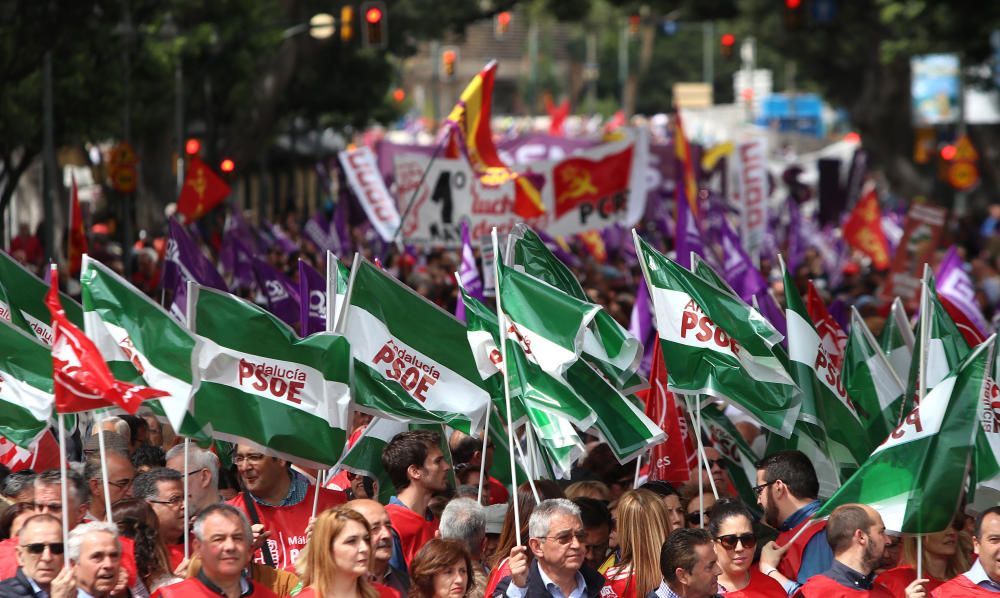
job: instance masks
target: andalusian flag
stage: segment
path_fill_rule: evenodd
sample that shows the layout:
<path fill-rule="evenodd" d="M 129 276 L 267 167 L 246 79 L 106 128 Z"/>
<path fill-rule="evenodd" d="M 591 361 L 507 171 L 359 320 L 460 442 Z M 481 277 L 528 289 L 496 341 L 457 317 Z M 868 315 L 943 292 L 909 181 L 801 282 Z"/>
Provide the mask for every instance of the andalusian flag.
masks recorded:
<path fill-rule="evenodd" d="M 611 316 L 605 309 L 601 308 L 596 314 L 585 332 L 583 350 L 585 359 L 602 372 L 616 388 L 626 393 L 645 388 L 647 382 L 636 373 L 642 358 L 642 343 Z M 547 283 L 580 301 L 591 302 L 575 274 L 552 253 L 541 238 L 527 225 L 517 224 L 509 235 L 505 261 L 509 266 L 523 268 L 524 272 Z"/>
<path fill-rule="evenodd" d="M 82 260 L 81 283 L 84 306 L 84 326 L 88 337 L 93 340 L 116 379 L 160 389 L 169 395 L 148 403 L 157 414 L 165 416 L 173 428 L 189 435 L 196 435 L 200 429 L 192 420 L 186 422 L 195 376 L 192 357 L 197 341 L 191 333 L 161 307 L 105 265 L 85 255 Z"/>
<path fill-rule="evenodd" d="M 828 516 L 837 506 L 848 503 L 864 503 L 879 511 L 887 529 L 905 533 L 936 533 L 949 527 L 961 500 L 976 436 L 980 427 L 976 405 L 984 399 L 995 364 L 995 335 L 970 354 L 951 372 L 944 377 L 904 419 L 862 466 L 820 509 L 813 517 Z"/>
<path fill-rule="evenodd" d="M 380 416 L 399 420 L 447 424 L 471 435 L 480 429 L 491 398 L 489 388 L 483 381 L 467 342 L 465 326 L 450 314 L 433 304 L 368 261 L 356 256 L 340 326 L 350 343 L 354 362 L 353 392 L 357 408 Z"/>
<path fill-rule="evenodd" d="M 458 136 L 459 144 L 482 183 L 487 186 L 500 186 L 512 181 L 515 188 L 513 212 L 523 218 L 535 218 L 545 213 L 540 191 L 540 185 L 529 180 L 530 175 L 516 173 L 501 160 L 493 142 L 490 124 L 493 86 L 497 67 L 496 61 L 491 61 L 473 79 L 462 93 L 458 102 L 446 119 L 445 125 Z"/>
<path fill-rule="evenodd" d="M 739 432 L 722 407 L 713 404 L 701 407 L 702 429 L 711 441 L 711 445 L 726 458 L 725 468 L 739 495 L 748 505 L 755 505 L 757 498 L 752 489 L 756 484 L 756 465 L 760 458 Z"/>
<path fill-rule="evenodd" d="M 327 293 L 328 297 L 327 306 L 328 313 L 327 318 L 331 329 L 335 330 L 342 312 L 346 297 L 350 271 L 334 253 L 328 251 L 326 255 L 326 274 L 329 287 Z"/>
<path fill-rule="evenodd" d="M 788 330 L 789 371 L 801 391 L 803 408 L 799 416 L 815 414 L 815 425 L 824 428 L 827 439 L 827 453 L 841 469 L 851 472 L 870 455 L 870 448 L 863 424 L 842 383 L 840 369 L 831 356 L 825 349 L 792 278 L 782 261 Z"/>
<path fill-rule="evenodd" d="M 906 389 L 857 310 L 852 306 L 850 333 L 844 353 L 842 373 L 843 385 L 848 395 L 853 398 L 861 413 L 870 444 L 875 449 L 899 423 L 899 414 L 893 411 L 893 407 L 898 405 Z"/>
<path fill-rule="evenodd" d="M 897 296 L 892 304 L 889 315 L 879 336 L 879 344 L 893 368 L 899 378 L 905 382 L 908 378 L 915 342 L 914 334 L 901 299 Z"/>
<path fill-rule="evenodd" d="M 0 281 L 7 296 L 0 296 L 0 313 L 8 309 L 12 314 L 16 309 L 35 335 L 46 345 L 51 345 L 53 341 L 53 331 L 50 323 L 52 319 L 44 300 L 49 291 L 49 285 L 26 269 L 5 252 L 0 251 Z M 67 317 L 71 323 L 78 327 L 83 328 L 82 306 L 70 297 L 60 291 L 59 298 Z"/>
<path fill-rule="evenodd" d="M 279 457 L 316 467 L 333 465 L 341 457 L 350 423 L 350 345 L 344 337 L 326 332 L 300 338 L 282 321 L 258 306 L 224 292 L 191 284 L 192 312 L 188 314 L 191 326 L 198 339 L 194 354 L 198 376 L 193 406 L 195 419 L 211 424 L 213 437 L 234 442 L 247 441 L 269 449 Z"/>
<path fill-rule="evenodd" d="M 776 352 L 782 337 L 757 311 L 663 256 L 633 232 L 636 248 L 652 299 L 670 390 L 682 394 L 704 394 L 735 403 L 769 430 L 786 437 L 791 433 L 800 409 L 798 390 Z"/>
<path fill-rule="evenodd" d="M 52 371 L 53 363 L 50 348 L 37 340 L 31 333 L 21 330 L 6 322 L 0 322 L 0 435 L 26 449 L 47 429 L 54 403 Z"/>

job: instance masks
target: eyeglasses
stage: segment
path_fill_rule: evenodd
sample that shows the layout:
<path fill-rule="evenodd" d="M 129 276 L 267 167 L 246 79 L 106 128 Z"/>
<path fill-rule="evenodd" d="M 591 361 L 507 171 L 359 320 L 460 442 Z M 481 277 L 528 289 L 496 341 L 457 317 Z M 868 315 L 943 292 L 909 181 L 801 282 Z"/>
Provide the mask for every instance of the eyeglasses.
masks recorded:
<path fill-rule="evenodd" d="M 146 501 L 150 503 L 167 505 L 175 508 L 184 504 L 184 496 L 177 495 L 167 500 L 162 500 L 147 498 Z"/>
<path fill-rule="evenodd" d="M 583 530 L 573 531 L 568 530 L 554 536 L 545 536 L 546 539 L 552 539 L 561 545 L 568 545 L 574 537 L 582 544 L 585 541 L 587 533 Z"/>
<path fill-rule="evenodd" d="M 759 498 L 764 490 L 768 487 L 776 483 L 778 480 L 770 482 L 753 487 L 752 489 L 755 495 L 759 500 Z"/>
<path fill-rule="evenodd" d="M 20 545 L 20 547 L 24 549 L 31 554 L 40 555 L 48 548 L 53 555 L 60 555 L 64 553 L 64 544 L 60 542 L 58 543 L 32 543 Z"/>
<path fill-rule="evenodd" d="M 124 490 L 130 486 L 131 486 L 134 480 L 132 479 L 121 479 L 123 480 L 112 481 L 108 480 L 108 485 L 113 486 L 119 490 Z"/>
<path fill-rule="evenodd" d="M 686 514 L 686 520 L 688 524 L 692 526 L 699 525 L 701 520 L 700 512 L 698 511 Z M 712 509 L 711 508 L 704 510 L 704 515 L 706 521 L 711 518 L 712 513 Z"/>
<path fill-rule="evenodd" d="M 721 457 L 718 459 L 706 459 L 707 469 L 711 469 L 716 466 L 721 468 L 725 468 L 727 461 L 725 457 Z"/>
<path fill-rule="evenodd" d="M 208 468 L 200 468 L 195 470 L 194 470 L 187 473 L 186 475 L 189 476 L 199 473 Z"/>
<path fill-rule="evenodd" d="M 246 462 L 249 464 L 259 464 L 265 459 L 265 455 L 258 453 L 252 453 L 245 455 L 236 455 L 233 459 L 233 463 L 238 466 Z"/>
<path fill-rule="evenodd" d="M 729 534 L 716 537 L 715 540 L 727 550 L 735 550 L 740 543 L 744 548 L 750 550 L 754 549 L 757 543 L 757 537 L 752 533 L 746 533 L 742 534 Z"/>

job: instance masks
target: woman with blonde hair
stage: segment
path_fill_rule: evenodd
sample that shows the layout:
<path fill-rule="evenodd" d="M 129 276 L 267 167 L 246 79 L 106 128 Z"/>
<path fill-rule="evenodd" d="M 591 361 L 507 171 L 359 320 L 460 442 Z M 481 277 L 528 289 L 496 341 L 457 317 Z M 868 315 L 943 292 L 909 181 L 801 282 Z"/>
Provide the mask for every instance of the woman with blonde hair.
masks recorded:
<path fill-rule="evenodd" d="M 922 576 L 930 581 L 924 587 L 927 594 L 948 580 L 966 572 L 970 566 L 969 556 L 961 546 L 960 532 L 956 530 L 954 526 L 941 532 L 924 535 L 922 539 L 923 555 L 923 567 Z M 917 578 L 915 566 L 917 559 L 917 547 L 916 536 L 903 537 L 903 555 L 899 565 L 879 575 L 875 580 L 890 590 L 894 595 L 903 596 L 907 586 Z"/>
<path fill-rule="evenodd" d="M 669 533 L 668 515 L 664 504 L 658 495 L 647 490 L 630 490 L 621 495 L 616 508 L 616 517 L 618 545 L 618 558 L 616 564 L 605 570 L 606 584 L 602 592 L 602 598 L 616 597 L 621 598 L 642 598 L 659 587 L 662 579 L 659 563 L 660 551 Z"/>
<path fill-rule="evenodd" d="M 572 500 L 583 497 L 591 498 L 608 502 L 610 495 L 610 490 L 607 485 L 599 481 L 580 481 L 570 484 L 565 490 L 565 498 Z"/>
<path fill-rule="evenodd" d="M 473 586 L 473 571 L 471 558 L 464 544 L 458 540 L 442 539 L 433 539 L 421 548 L 411 563 L 411 580 L 409 594 L 409 598 L 462 598 L 468 595 Z"/>
<path fill-rule="evenodd" d="M 303 589 L 297 596 L 303 598 L 388 598 L 396 596 L 395 592 L 383 586 L 372 585 L 367 580 L 371 554 L 370 527 L 366 519 L 359 513 L 342 505 L 323 512 L 316 518 L 306 547 L 295 565 L 302 581 Z"/>

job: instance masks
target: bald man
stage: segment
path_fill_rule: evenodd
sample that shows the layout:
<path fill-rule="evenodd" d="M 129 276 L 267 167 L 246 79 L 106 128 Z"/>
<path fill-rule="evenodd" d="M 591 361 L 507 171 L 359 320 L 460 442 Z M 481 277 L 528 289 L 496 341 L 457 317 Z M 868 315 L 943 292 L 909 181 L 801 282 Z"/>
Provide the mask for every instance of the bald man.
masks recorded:
<path fill-rule="evenodd" d="M 409 587 L 409 579 L 407 573 L 391 567 L 390 562 L 392 558 L 394 549 L 398 549 L 398 540 L 392 527 L 389 516 L 384 506 L 375 500 L 365 499 L 356 499 L 348 502 L 347 506 L 362 515 L 368 522 L 371 529 L 371 542 L 372 548 L 370 569 L 373 582 L 384 585 L 399 592 L 401 596 L 407 596 Z"/>

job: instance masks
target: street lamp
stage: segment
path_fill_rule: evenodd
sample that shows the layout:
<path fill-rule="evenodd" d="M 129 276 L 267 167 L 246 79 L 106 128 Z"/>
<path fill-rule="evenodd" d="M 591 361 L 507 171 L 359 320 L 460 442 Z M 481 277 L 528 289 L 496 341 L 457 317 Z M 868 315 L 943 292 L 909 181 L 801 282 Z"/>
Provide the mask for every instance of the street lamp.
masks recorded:
<path fill-rule="evenodd" d="M 335 31 L 335 20 L 332 14 L 324 13 L 318 13 L 311 17 L 309 23 L 309 33 L 312 38 L 319 40 L 324 40 L 333 36 Z"/>

